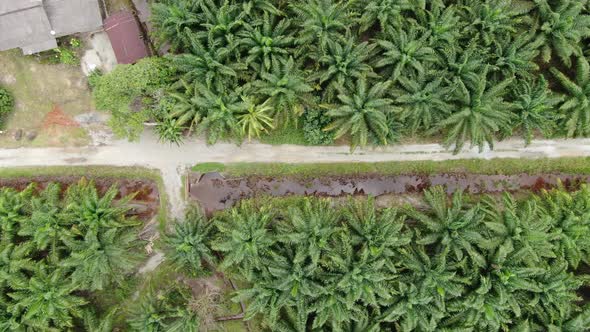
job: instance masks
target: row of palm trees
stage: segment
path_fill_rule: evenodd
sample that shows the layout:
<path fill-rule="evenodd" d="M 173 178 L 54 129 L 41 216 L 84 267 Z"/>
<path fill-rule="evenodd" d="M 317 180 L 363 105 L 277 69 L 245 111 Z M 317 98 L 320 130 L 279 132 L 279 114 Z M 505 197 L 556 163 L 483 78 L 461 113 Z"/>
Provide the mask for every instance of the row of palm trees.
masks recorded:
<path fill-rule="evenodd" d="M 582 331 L 590 329 L 590 308 L 578 293 L 588 282 L 587 268 L 590 258 L 590 187 L 584 186 L 578 191 L 554 190 L 519 200 L 510 195 L 475 199 L 458 192 L 449 197 L 442 187 L 426 190 L 424 199 L 429 208 L 418 210 L 413 207 L 377 209 L 374 200 L 353 200 L 339 206 L 327 200 L 308 197 L 286 202 L 269 199 L 247 201 L 206 221 L 199 213 L 193 213 L 165 237 L 169 261 L 177 271 L 187 276 L 196 277 L 216 268 L 245 285 L 234 297 L 247 303 L 246 319 L 258 317 L 268 330 L 277 331 Z M 167 324 L 178 323 L 180 319 L 168 315 Z M 161 327 L 152 330 L 166 331 Z"/>
<path fill-rule="evenodd" d="M 546 135 L 587 136 L 590 129 L 588 77 L 584 46 L 590 36 L 590 14 L 587 0 L 324 0 L 302 1 L 265 0 L 166 0 L 153 5 L 154 36 L 162 44 L 169 44 L 174 54 L 169 61 L 180 73 L 179 81 L 169 89 L 173 91 L 164 99 L 166 104 L 174 103 L 173 110 L 160 111 L 158 131 L 163 139 L 180 143 L 184 133 L 204 132 L 211 144 L 220 139 L 249 139 L 285 126 L 296 126 L 297 118 L 307 110 L 320 110 L 333 122 L 326 129 L 336 137 L 347 136 L 353 146 L 369 144 L 386 144 L 403 134 L 426 136 L 444 134 L 446 145 L 460 149 L 466 141 L 481 148 L 499 139 L 520 132 L 528 142 L 538 133 Z"/>
<path fill-rule="evenodd" d="M 138 221 L 128 217 L 130 197 L 119 198 L 114 187 L 101 195 L 93 183 L 82 181 L 63 192 L 59 185 L 51 184 L 41 190 L 33 184 L 22 191 L 4 188 L 0 192 L 0 331 L 111 331 L 115 328 L 137 331 L 198 331 L 213 319 L 210 314 L 218 303 L 197 298 L 185 281 L 219 270 L 244 285 L 234 297 L 247 303 L 246 319 L 259 317 L 265 328 L 275 331 L 422 331 L 455 330 L 478 331 L 582 331 L 590 328 L 590 309 L 578 293 L 588 282 L 587 270 L 590 259 L 590 188 L 585 186 L 574 192 L 558 189 L 520 200 L 508 195 L 475 199 L 459 192 L 449 197 L 442 187 L 426 190 L 424 198 L 428 208 L 418 210 L 413 207 L 376 209 L 374 199 L 350 201 L 342 205 L 318 198 L 246 201 L 207 220 L 197 210 L 190 210 L 184 222 L 176 223 L 163 237 L 160 245 L 167 255 L 162 277 L 145 287 L 140 284 L 125 295 L 132 304 L 112 303 L 114 294 L 129 281 L 142 257 L 141 242 L 136 236 Z"/>
<path fill-rule="evenodd" d="M 128 203 L 132 196 L 119 198 L 117 187 L 113 187 L 101 195 L 93 183 L 83 180 L 76 184 L 69 186 L 63 195 L 59 184 L 49 184 L 43 191 L 34 184 L 21 191 L 4 187 L 0 191 L 0 331 L 70 331 L 84 329 L 90 331 L 112 331 L 112 314 L 101 312 L 93 295 L 102 292 L 113 294 L 113 290 L 125 283 L 143 257 L 142 242 L 137 237 L 138 221 L 125 215 L 131 210 Z"/>

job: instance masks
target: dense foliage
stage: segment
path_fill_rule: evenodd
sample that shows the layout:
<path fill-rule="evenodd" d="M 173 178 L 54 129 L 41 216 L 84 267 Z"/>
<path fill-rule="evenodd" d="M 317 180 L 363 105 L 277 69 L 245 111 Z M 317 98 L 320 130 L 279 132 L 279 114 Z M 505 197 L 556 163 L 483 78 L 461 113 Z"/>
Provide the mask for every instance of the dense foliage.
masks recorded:
<path fill-rule="evenodd" d="M 115 134 L 121 137 L 126 137 L 136 140 L 143 129 L 143 123 L 151 117 L 151 106 L 164 87 L 171 82 L 174 70 L 165 59 L 157 58 L 146 58 L 133 65 L 119 65 L 111 72 L 105 75 L 101 75 L 96 72 L 89 77 L 89 82 L 93 90 L 93 95 L 98 109 L 111 111 L 112 116 L 110 124 Z"/>
<path fill-rule="evenodd" d="M 239 141 L 287 126 L 302 126 L 297 119 L 309 111 L 321 111 L 331 121 L 323 127 L 332 137 L 322 138 L 305 130 L 308 143 L 327 143 L 335 136 L 347 138 L 352 145 L 387 144 L 400 135 L 445 136 L 446 145 L 459 149 L 467 142 L 481 149 L 497 140 L 513 134 L 522 134 L 528 143 L 534 135 L 588 136 L 590 121 L 587 99 L 588 75 L 584 51 L 590 37 L 590 16 L 588 0 L 322 0 L 302 1 L 266 0 L 160 0 L 153 5 L 154 36 L 159 44 L 169 46 L 172 54 L 167 56 L 178 73 L 178 82 L 168 87 L 174 100 L 171 107 L 158 108 L 159 131 L 163 139 L 179 142 L 183 133 L 205 133 L 211 144 L 219 139 L 234 139 Z M 556 80 L 561 84 L 546 84 Z"/>
<path fill-rule="evenodd" d="M 119 192 L 114 186 L 101 196 L 93 183 L 82 181 L 69 187 L 64 194 L 58 184 L 50 184 L 43 191 L 32 184 L 22 191 L 6 188 L 0 189 L 0 331 L 71 331 L 83 328 L 94 331 L 107 330 L 111 320 L 93 305 L 93 294 L 106 291 L 111 292 L 124 282 L 133 271 L 141 258 L 141 243 L 136 236 L 138 221 L 127 217 L 129 197 L 114 200 Z"/>
<path fill-rule="evenodd" d="M 14 99 L 12 95 L 9 91 L 4 88 L 3 89 L 0 85 L 0 118 L 5 116 L 11 112 L 13 112 L 12 111 L 14 107 Z"/>
<path fill-rule="evenodd" d="M 425 191 L 426 208 L 418 210 L 413 207 L 377 209 L 374 200 L 351 201 L 339 207 L 324 199 L 306 198 L 284 202 L 273 200 L 243 201 L 239 206 L 218 214 L 208 225 L 198 218 L 190 226 L 182 227 L 183 241 L 173 239 L 171 248 L 177 249 L 174 259 L 178 268 L 201 274 L 203 261 L 213 265 L 211 250 L 221 253 L 219 268 L 227 274 L 242 281 L 246 286 L 237 292 L 236 299 L 247 301 L 246 319 L 261 317 L 268 328 L 274 331 L 584 331 L 590 329 L 590 307 L 585 304 L 581 295 L 589 277 L 587 273 L 590 260 L 590 187 L 583 187 L 577 192 L 554 190 L 519 201 L 509 194 L 475 201 L 458 192 L 449 197 L 442 187 L 436 187 Z"/>

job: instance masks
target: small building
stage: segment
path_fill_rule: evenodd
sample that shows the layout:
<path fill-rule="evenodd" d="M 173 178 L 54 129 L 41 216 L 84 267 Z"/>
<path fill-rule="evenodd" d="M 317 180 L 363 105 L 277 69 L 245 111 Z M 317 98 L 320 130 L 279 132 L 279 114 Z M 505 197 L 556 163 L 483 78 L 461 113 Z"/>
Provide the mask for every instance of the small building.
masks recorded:
<path fill-rule="evenodd" d="M 138 21 L 131 11 L 120 11 L 109 16 L 104 22 L 104 29 L 109 37 L 113 49 L 119 64 L 132 64 L 149 55 L 149 51 Z"/>
<path fill-rule="evenodd" d="M 102 17 L 100 8 L 97 0 L 0 0 L 0 51 L 16 48 L 21 48 L 24 54 L 32 54 L 52 49 L 58 47 L 56 38 L 77 33 L 94 31 L 102 29 Z"/>

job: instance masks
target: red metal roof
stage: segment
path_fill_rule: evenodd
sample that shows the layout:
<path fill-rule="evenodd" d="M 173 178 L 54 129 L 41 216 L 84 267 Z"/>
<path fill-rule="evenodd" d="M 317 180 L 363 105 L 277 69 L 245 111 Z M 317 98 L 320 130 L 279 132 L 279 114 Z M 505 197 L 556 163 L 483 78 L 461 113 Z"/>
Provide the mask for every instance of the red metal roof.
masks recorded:
<path fill-rule="evenodd" d="M 104 28 L 110 40 L 117 59 L 118 63 L 123 64 L 130 64 L 134 63 L 140 59 L 148 56 L 148 50 L 141 33 L 138 23 L 132 13 L 128 11 L 120 11 L 108 17 L 104 22 Z"/>

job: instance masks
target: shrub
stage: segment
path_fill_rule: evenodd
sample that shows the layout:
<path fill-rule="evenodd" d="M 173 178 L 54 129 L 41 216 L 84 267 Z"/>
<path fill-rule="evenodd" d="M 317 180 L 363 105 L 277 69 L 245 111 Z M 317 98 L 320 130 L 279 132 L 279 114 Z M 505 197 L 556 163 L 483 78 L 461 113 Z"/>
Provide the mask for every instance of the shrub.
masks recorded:
<path fill-rule="evenodd" d="M 303 127 L 304 137 L 306 142 L 312 145 L 328 145 L 334 142 L 334 136 L 332 132 L 328 132 L 323 130 L 330 122 L 330 118 L 325 115 L 322 111 L 313 109 L 305 111 L 303 118 Z"/>
<path fill-rule="evenodd" d="M 13 97 L 10 93 L 10 92 L 5 89 L 1 87 L 0 88 L 0 116 L 3 116 L 9 113 L 13 110 L 14 106 L 14 101 Z"/>
<path fill-rule="evenodd" d="M 80 60 L 74 51 L 68 48 L 64 47 L 60 47 L 55 49 L 54 48 L 55 56 L 59 62 L 60 63 L 74 66 L 79 64 Z"/>
<path fill-rule="evenodd" d="M 134 65 L 119 65 L 111 72 L 99 77 L 94 77 L 91 84 L 94 88 L 93 96 L 98 109 L 112 112 L 111 124 L 116 135 L 131 139 L 137 139 L 143 128 L 142 122 L 149 117 L 149 111 L 142 102 L 139 109 L 131 110 L 130 105 L 136 100 L 141 100 L 145 97 L 151 97 L 168 85 L 174 74 L 174 70 L 165 58 L 144 58 Z"/>

